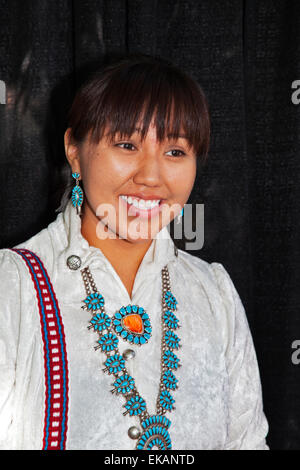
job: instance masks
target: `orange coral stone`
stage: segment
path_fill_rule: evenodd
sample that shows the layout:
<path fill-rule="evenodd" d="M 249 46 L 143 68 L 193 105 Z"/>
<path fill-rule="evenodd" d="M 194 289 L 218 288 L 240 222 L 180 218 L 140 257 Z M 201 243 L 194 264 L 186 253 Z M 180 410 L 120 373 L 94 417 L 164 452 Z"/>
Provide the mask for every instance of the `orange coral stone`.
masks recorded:
<path fill-rule="evenodd" d="M 124 328 L 125 327 L 133 333 L 139 333 L 139 334 L 143 332 L 143 323 L 141 318 L 140 315 L 136 314 L 132 314 L 125 316 L 122 320 Z"/>

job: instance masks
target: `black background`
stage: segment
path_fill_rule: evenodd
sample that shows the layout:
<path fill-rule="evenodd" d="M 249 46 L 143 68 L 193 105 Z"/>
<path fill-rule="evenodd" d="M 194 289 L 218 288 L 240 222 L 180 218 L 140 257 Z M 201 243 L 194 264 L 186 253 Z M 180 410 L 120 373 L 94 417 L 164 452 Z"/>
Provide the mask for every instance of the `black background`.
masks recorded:
<path fill-rule="evenodd" d="M 300 337 L 299 214 L 299 194 L 300 106 L 292 103 L 292 82 L 300 79 L 300 2 L 296 0 L 224 0 L 160 0 L 132 0 L 34 1 L 0 0 L 0 79 L 7 83 L 7 103 L 0 105 L 0 224 L 0 247 L 12 246 L 26 240 L 55 219 L 57 174 L 64 160 L 63 145 L 65 115 L 76 88 L 89 70 L 102 62 L 105 55 L 139 52 L 158 55 L 170 59 L 197 79 L 203 88 L 209 101 L 212 125 L 212 139 L 208 162 L 199 174 L 189 202 L 205 204 L 205 241 L 202 250 L 190 252 L 210 262 L 219 261 L 228 270 L 244 304 L 255 344 L 261 375 L 265 411 L 270 427 L 267 441 L 271 449 L 300 449 L 300 366 L 292 363 L 292 342 Z"/>

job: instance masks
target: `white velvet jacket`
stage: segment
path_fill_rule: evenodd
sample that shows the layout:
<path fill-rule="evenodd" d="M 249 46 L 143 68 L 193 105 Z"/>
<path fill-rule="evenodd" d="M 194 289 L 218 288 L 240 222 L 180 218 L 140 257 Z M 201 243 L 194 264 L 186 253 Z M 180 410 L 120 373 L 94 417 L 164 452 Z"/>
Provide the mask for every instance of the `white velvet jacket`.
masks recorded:
<path fill-rule="evenodd" d="M 158 235 L 145 255 L 136 275 L 131 298 L 117 273 L 100 249 L 90 246 L 81 233 L 81 220 L 69 200 L 67 207 L 48 227 L 18 246 L 35 252 L 45 265 L 57 296 L 64 327 L 68 365 L 69 383 L 68 387 L 69 405 L 66 449 L 135 449 L 136 441 L 129 438 L 127 428 L 140 423 L 137 417 L 123 416 L 125 399 L 122 395 L 111 394 L 113 377 L 102 371 L 105 353 L 93 350 L 99 336 L 92 330 L 87 329 L 91 316 L 89 312 L 81 309 L 82 301 L 86 296 L 80 270 L 88 265 L 99 290 L 104 297 L 106 311 L 110 316 L 122 307 L 132 303 L 142 306 L 150 316 L 153 329 L 149 343 L 139 347 L 119 339 L 119 349 L 121 353 L 129 347 L 136 351 L 136 357 L 127 363 L 128 372 L 133 376 L 139 393 L 146 401 L 149 414 L 154 414 L 160 378 L 161 306 L 161 282 L 160 271 L 167 263 L 170 275 L 171 289 L 178 302 L 176 314 L 182 326 L 178 333 L 182 346 L 177 354 L 182 365 L 175 374 L 179 381 L 179 388 L 173 394 L 176 410 L 166 414 L 172 423 L 169 430 L 174 450 L 211 449 L 268 449 L 265 439 L 269 427 L 263 411 L 261 386 L 257 359 L 243 305 L 227 272 L 221 264 L 206 262 L 179 249 L 177 258 L 174 252 L 174 244 L 166 226 Z M 8 249 L 1 249 L 0 257 L 0 449 L 42 449 L 45 399 L 45 379 L 42 337 L 36 293 L 26 264 L 19 255 Z M 80 269 L 71 271 L 65 262 L 70 255 L 80 256 L 82 264 Z"/>

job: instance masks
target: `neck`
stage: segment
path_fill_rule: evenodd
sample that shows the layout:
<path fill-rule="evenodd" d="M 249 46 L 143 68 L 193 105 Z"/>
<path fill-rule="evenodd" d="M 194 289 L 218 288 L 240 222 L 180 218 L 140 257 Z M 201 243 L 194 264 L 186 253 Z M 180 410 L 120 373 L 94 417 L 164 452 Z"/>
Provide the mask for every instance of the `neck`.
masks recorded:
<path fill-rule="evenodd" d="M 142 260 L 145 254 L 152 243 L 152 239 L 147 239 L 140 242 L 131 242 L 126 239 L 119 238 L 118 234 L 115 234 L 114 238 L 108 237 L 104 239 L 98 237 L 96 231 L 97 225 L 102 223 L 86 203 L 83 207 L 81 219 L 81 232 L 83 237 L 88 241 L 89 245 L 99 248 L 115 269 L 119 273 L 125 270 L 133 275 L 135 275 Z M 107 233 L 109 229 L 103 226 L 103 230 Z"/>

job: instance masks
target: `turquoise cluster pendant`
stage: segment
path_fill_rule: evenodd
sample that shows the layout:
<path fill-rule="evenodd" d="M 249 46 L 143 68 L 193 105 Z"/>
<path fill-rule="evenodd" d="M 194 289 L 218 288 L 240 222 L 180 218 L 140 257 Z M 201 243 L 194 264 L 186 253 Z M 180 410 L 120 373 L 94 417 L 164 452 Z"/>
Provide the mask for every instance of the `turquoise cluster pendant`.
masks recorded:
<path fill-rule="evenodd" d="M 120 310 L 117 311 L 111 319 L 107 314 L 102 311 L 94 315 L 91 321 L 91 325 L 97 333 L 101 333 L 105 330 L 108 330 L 112 327 L 115 333 L 127 342 L 140 346 L 148 342 L 151 336 L 152 329 L 150 319 L 145 310 L 137 305 L 127 305 L 126 307 L 122 306 Z M 95 292 L 88 295 L 83 301 L 85 305 L 82 306 L 83 309 L 94 311 L 101 310 L 104 306 L 104 298 L 100 293 Z M 114 339 L 110 336 L 104 335 L 104 339 L 100 344 L 106 344 L 105 339 L 107 338 Z"/>
<path fill-rule="evenodd" d="M 117 312 L 116 312 L 112 319 L 113 327 L 116 334 L 122 337 L 122 338 L 130 343 L 135 344 L 140 346 L 147 343 L 151 336 L 152 329 L 149 316 L 148 315 L 143 308 L 136 305 L 127 305 L 125 308 L 124 306 Z"/>
<path fill-rule="evenodd" d="M 138 305 L 131 305 L 123 306 L 111 317 L 105 312 L 103 296 L 98 292 L 94 281 L 88 267 L 81 271 L 87 294 L 82 308 L 90 311 L 93 315 L 88 328 L 93 328 L 99 335 L 98 345 L 94 349 L 100 349 L 107 355 L 103 371 L 114 377 L 111 393 L 123 395 L 125 399 L 123 415 L 138 417 L 141 425 L 141 431 L 134 426 L 130 428 L 128 434 L 133 439 L 137 439 L 136 450 L 169 450 L 173 448 L 169 431 L 172 422 L 163 415 L 174 410 L 175 399 L 172 394 L 178 387 L 178 380 L 175 375 L 176 371 L 181 367 L 180 361 L 176 354 L 180 347 L 180 339 L 174 331 L 180 328 L 178 319 L 174 313 L 177 309 L 177 301 L 170 289 L 170 283 L 168 270 L 166 265 L 162 270 L 162 308 L 161 373 L 160 384 L 156 404 L 156 414 L 152 416 L 148 414 L 146 402 L 140 395 L 136 387 L 134 378 L 128 372 L 126 368 L 127 357 L 118 351 L 119 338 L 135 345 L 141 346 L 150 340 L 152 329 L 150 319 L 146 311 Z M 91 293 L 90 284 L 93 290 Z"/>
<path fill-rule="evenodd" d="M 151 416 L 142 422 L 141 424 L 144 430 L 142 435 L 139 440 L 136 446 L 137 450 L 150 450 L 154 449 L 163 450 L 169 450 L 172 448 L 171 439 L 168 430 L 171 424 L 170 420 L 163 416 L 155 415 L 156 416 Z"/>

